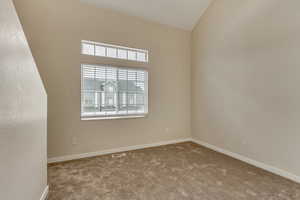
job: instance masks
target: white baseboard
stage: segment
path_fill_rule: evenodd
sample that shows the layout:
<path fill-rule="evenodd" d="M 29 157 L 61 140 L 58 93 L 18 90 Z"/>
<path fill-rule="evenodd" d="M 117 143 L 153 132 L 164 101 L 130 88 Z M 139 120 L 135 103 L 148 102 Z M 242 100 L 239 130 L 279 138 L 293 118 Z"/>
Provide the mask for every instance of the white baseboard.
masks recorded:
<path fill-rule="evenodd" d="M 280 169 L 277 168 L 258 161 L 248 158 L 239 154 L 235 153 L 229 151 L 218 147 L 207 143 L 205 142 L 194 139 L 192 139 L 192 141 L 200 145 L 208 148 L 215 151 L 226 155 L 234 158 L 240 160 L 249 164 L 257 167 L 263 169 L 272 173 L 291 180 L 295 182 L 300 183 L 300 177 L 287 171 Z"/>
<path fill-rule="evenodd" d="M 42 196 L 41 196 L 40 200 L 47 200 L 49 190 L 49 186 L 47 185 L 43 192 Z"/>
<path fill-rule="evenodd" d="M 132 146 L 118 148 L 101 151 L 97 152 L 93 152 L 80 154 L 68 155 L 66 156 L 49 158 L 48 161 L 49 165 L 51 163 L 63 162 L 66 161 L 75 160 L 83 158 L 93 157 L 97 156 L 110 154 L 114 153 L 118 153 L 128 151 L 134 150 L 143 149 L 151 147 L 155 147 L 164 145 L 173 144 L 192 141 L 192 139 L 190 138 L 184 138 L 186 139 L 181 139 L 166 141 L 155 143 L 147 144 Z"/>

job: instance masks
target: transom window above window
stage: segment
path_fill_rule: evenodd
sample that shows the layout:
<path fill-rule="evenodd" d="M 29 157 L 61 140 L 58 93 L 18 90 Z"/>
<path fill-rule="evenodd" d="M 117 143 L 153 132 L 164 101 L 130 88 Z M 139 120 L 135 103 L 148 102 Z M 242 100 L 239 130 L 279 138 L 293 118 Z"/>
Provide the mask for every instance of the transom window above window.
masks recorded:
<path fill-rule="evenodd" d="M 137 49 L 127 47 L 108 44 L 82 40 L 81 43 L 81 53 L 85 55 L 96 56 L 112 58 L 119 59 L 134 61 L 141 62 L 148 62 L 148 52 L 147 50 Z"/>
<path fill-rule="evenodd" d="M 83 64 L 81 67 L 81 78 L 82 82 L 81 97 L 81 115 L 82 119 L 97 118 L 108 118 L 135 117 L 140 117 L 145 116 L 148 112 L 148 72 L 144 70 L 122 68 L 107 66 L 100 66 Z"/>

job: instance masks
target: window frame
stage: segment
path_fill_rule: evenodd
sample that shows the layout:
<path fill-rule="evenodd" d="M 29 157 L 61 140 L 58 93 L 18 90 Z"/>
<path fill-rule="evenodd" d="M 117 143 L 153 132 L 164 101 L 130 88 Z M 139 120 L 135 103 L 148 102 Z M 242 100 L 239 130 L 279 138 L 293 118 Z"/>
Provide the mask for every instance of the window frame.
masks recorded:
<path fill-rule="evenodd" d="M 81 40 L 81 55 L 97 57 L 104 58 L 121 60 L 133 62 L 144 63 L 149 63 L 149 51 L 145 49 L 140 49 L 117 45 L 105 43 L 97 42 L 86 40 Z M 83 46 L 86 45 L 84 44 L 93 46 L 93 52 L 92 54 L 84 53 Z M 100 47 L 105 48 L 105 55 L 97 55 L 96 51 L 97 47 Z M 116 50 L 116 54 L 115 57 L 109 56 L 108 55 L 108 49 L 114 49 Z M 125 51 L 126 53 L 126 58 L 119 57 L 119 50 Z M 129 59 L 129 52 L 131 52 L 135 53 L 135 59 Z M 138 58 L 138 54 L 144 54 L 145 56 L 145 60 L 139 60 Z"/>
<path fill-rule="evenodd" d="M 149 72 L 147 69 L 140 67 L 128 67 L 120 66 L 109 64 L 94 64 L 82 63 L 80 66 L 80 72 L 81 70 L 80 77 L 81 84 L 80 91 L 80 117 L 82 121 L 97 120 L 122 119 L 123 119 L 144 118 L 148 116 L 149 112 Z M 115 69 L 122 70 L 127 70 L 140 71 L 145 72 L 145 80 L 144 82 L 146 86 L 145 88 L 144 103 L 144 113 L 123 114 L 111 115 L 92 115 L 84 116 L 83 113 L 83 94 L 84 90 L 83 85 L 84 80 L 83 77 L 83 67 L 85 66 L 106 67 L 117 68 Z M 128 91 L 127 92 L 126 90 L 127 94 L 126 98 L 128 102 Z"/>

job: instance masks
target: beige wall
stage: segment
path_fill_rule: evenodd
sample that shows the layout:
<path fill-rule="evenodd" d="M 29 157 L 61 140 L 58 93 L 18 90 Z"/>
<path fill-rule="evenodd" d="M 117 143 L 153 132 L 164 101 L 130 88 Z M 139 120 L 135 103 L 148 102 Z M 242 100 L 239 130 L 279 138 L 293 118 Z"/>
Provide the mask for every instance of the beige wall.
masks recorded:
<path fill-rule="evenodd" d="M 216 0 L 211 5 L 193 32 L 192 87 L 192 131 L 193 137 L 214 145 L 293 173 L 300 176 L 300 162 L 299 158 L 300 150 L 300 92 L 299 88 L 300 82 L 300 59 L 299 55 L 300 49 L 300 1 L 264 0 Z"/>
<path fill-rule="evenodd" d="M 192 103 L 192 133 L 195 138 L 265 163 L 300 175 L 298 157 L 300 136 L 298 119 L 300 115 L 298 86 L 300 82 L 298 76 L 300 62 L 298 58 L 300 42 L 298 35 L 300 31 L 299 13 L 297 9 L 300 5 L 299 1 L 261 0 L 218 0 L 213 2 L 193 32 L 191 41 L 190 33 L 169 27 L 148 22 L 135 18 L 69 0 L 59 1 L 14 0 L 16 4 L 49 95 L 49 137 L 49 157 L 53 157 L 101 150 L 120 147 L 190 137 L 190 99 Z M 150 113 L 148 117 L 143 119 L 92 121 L 80 121 L 80 63 L 109 63 L 125 66 L 145 67 L 149 70 L 150 78 L 149 93 Z M 150 50 L 150 64 L 145 66 L 128 62 L 89 58 L 80 55 L 80 39 L 105 42 Z M 192 45 L 192 71 L 190 74 L 190 41 Z M 72 137 L 77 137 L 78 145 L 72 145 Z M 190 96 L 190 77 L 192 81 L 192 100 Z"/>
<path fill-rule="evenodd" d="M 49 106 L 48 123 L 48 156 L 52 157 L 96 151 L 127 146 L 165 141 L 190 137 L 190 33 L 185 31 L 145 21 L 92 6 L 71 0 L 53 0 L 49 1 L 23 0 L 15 0 L 17 9 L 20 14 L 25 31 L 29 39 L 32 50 L 38 64 L 48 95 Z M 80 121 L 80 64 L 84 62 L 89 63 L 110 63 L 111 61 L 98 58 L 96 59 L 80 56 L 80 43 L 82 39 L 148 49 L 150 53 L 150 64 L 146 66 L 139 66 L 134 63 L 118 61 L 112 61 L 114 65 L 145 67 L 149 72 L 149 114 L 147 118 L 139 119 L 91 121 Z M 72 145 L 72 137 L 77 137 L 78 145 Z"/>
<path fill-rule="evenodd" d="M 21 26 L 11 0 L 1 0 L 0 3 L 0 98 L 0 200 L 39 200 L 47 184 L 47 174 L 46 131 L 47 99 L 45 91 L 25 37 Z"/>

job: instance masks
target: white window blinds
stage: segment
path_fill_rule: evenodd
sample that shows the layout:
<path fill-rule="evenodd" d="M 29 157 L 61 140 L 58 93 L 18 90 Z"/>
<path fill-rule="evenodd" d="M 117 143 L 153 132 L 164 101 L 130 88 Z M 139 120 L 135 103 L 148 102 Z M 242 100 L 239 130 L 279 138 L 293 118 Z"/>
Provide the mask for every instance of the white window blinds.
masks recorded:
<path fill-rule="evenodd" d="M 81 79 L 82 83 L 81 96 L 81 117 L 84 118 L 106 118 L 128 116 L 143 116 L 148 113 L 148 72 L 144 70 L 122 68 L 107 66 L 100 66 L 83 64 L 81 67 Z"/>

